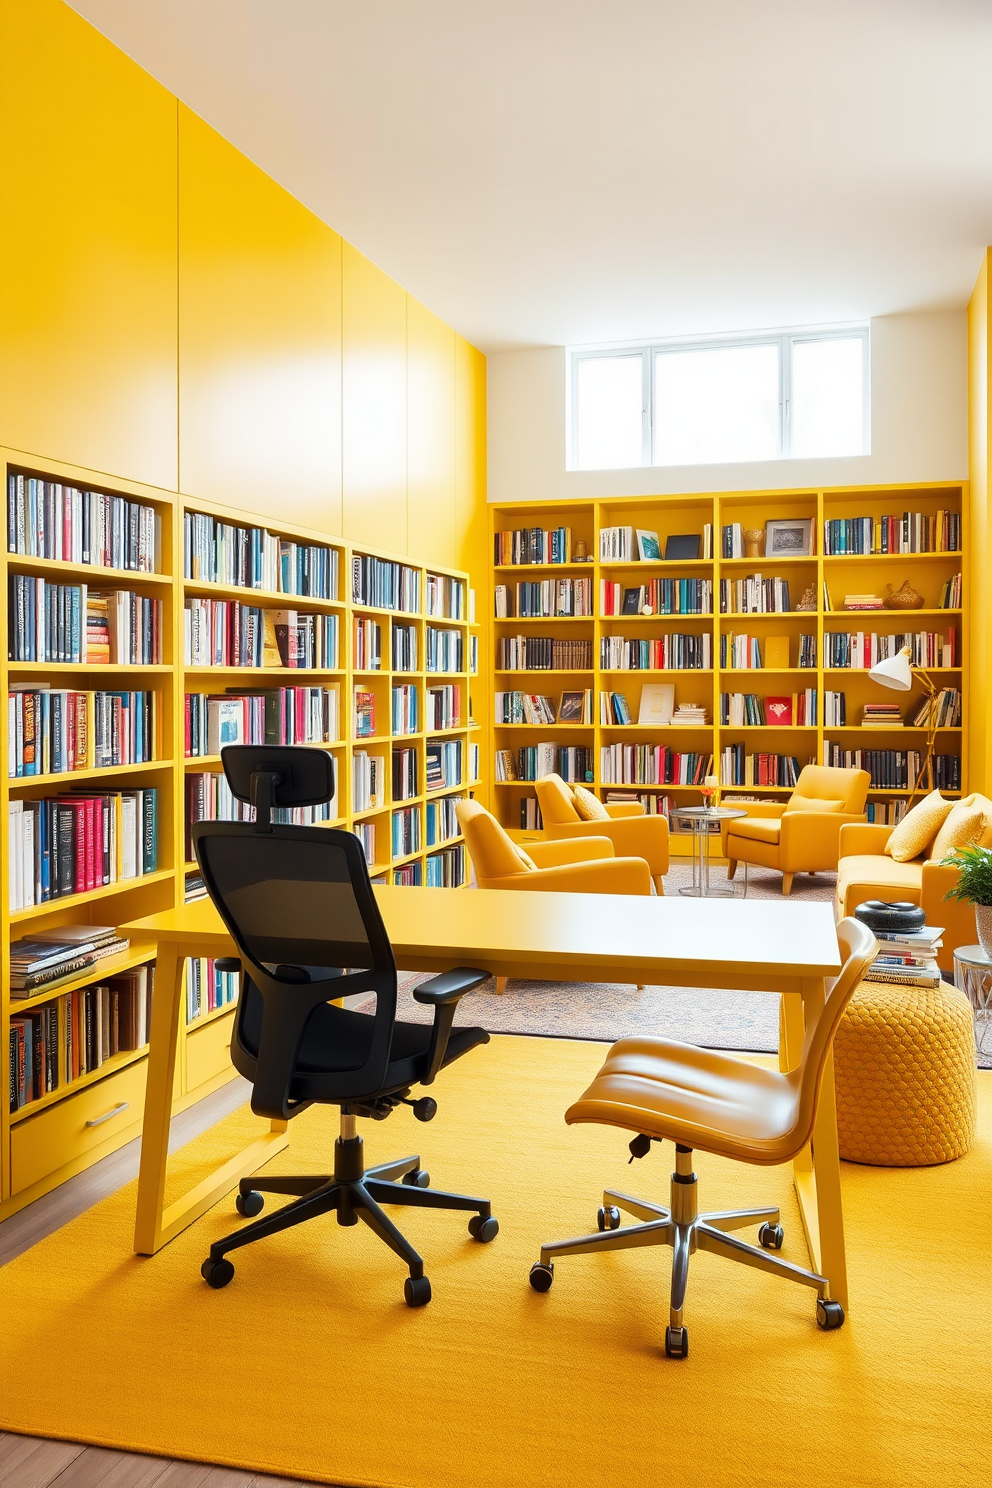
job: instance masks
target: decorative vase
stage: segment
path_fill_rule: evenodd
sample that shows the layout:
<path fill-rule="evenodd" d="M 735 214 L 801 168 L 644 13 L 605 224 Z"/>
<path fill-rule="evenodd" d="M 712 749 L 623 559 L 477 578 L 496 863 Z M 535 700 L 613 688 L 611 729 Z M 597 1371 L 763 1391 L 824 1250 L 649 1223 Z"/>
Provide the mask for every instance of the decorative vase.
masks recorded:
<path fill-rule="evenodd" d="M 796 606 L 796 610 L 806 612 L 815 611 L 817 608 L 815 585 L 809 585 L 804 591 L 801 598 Z"/>
<path fill-rule="evenodd" d="M 744 540 L 744 555 L 748 558 L 761 558 L 764 554 L 765 532 L 760 529 L 744 530 L 743 536 Z"/>
<path fill-rule="evenodd" d="M 984 905 L 974 904 L 978 940 L 986 955 L 992 958 L 992 905 Z"/>
<path fill-rule="evenodd" d="M 572 556 L 574 562 L 583 562 L 587 561 L 587 544 L 579 538 L 574 545 Z"/>
<path fill-rule="evenodd" d="M 897 591 L 893 591 L 892 584 L 887 585 L 888 593 L 883 602 L 885 608 L 898 610 L 913 610 L 922 608 L 924 604 L 924 598 L 919 592 L 915 590 L 907 579 Z"/>

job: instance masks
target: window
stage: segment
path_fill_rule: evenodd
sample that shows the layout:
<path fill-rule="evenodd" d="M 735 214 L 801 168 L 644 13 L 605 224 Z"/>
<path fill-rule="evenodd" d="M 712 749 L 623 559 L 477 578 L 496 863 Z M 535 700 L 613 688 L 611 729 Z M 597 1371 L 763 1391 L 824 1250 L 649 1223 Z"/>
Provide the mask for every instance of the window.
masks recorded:
<path fill-rule="evenodd" d="M 843 328 L 815 331 L 789 331 L 677 344 L 571 351 L 569 469 L 588 470 L 862 455 L 868 451 L 868 327 Z"/>

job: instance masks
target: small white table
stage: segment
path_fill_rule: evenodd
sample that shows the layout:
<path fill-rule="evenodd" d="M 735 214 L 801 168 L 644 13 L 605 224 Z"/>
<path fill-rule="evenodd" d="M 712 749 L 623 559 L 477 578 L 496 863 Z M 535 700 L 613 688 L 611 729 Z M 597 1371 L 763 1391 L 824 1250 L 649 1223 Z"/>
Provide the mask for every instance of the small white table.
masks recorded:
<path fill-rule="evenodd" d="M 992 1059 L 992 959 L 980 945 L 958 946 L 953 951 L 954 967 L 954 984 L 967 995 L 974 1011 L 974 1032 L 976 1052 L 983 1060 Z"/>
<path fill-rule="evenodd" d="M 743 862 L 743 876 L 739 895 L 737 883 L 729 881 L 718 885 L 711 884 L 709 866 L 711 837 L 720 833 L 723 822 L 748 816 L 745 809 L 726 807 L 687 807 L 671 810 L 672 822 L 686 823 L 693 837 L 692 866 L 692 884 L 680 888 L 679 893 L 684 896 L 702 898 L 747 898 L 747 862 Z"/>

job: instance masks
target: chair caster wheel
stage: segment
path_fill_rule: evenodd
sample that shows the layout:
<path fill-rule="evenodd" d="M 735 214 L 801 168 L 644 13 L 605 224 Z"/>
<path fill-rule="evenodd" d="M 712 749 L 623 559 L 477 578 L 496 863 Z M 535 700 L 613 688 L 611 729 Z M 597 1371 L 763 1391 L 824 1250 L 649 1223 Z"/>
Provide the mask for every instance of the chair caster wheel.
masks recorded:
<path fill-rule="evenodd" d="M 601 1207 L 597 1210 L 597 1221 L 599 1232 L 619 1229 L 621 1222 L 620 1210 L 615 1206 Z"/>
<path fill-rule="evenodd" d="M 252 1218 L 260 1214 L 264 1206 L 264 1198 L 260 1192 L 252 1190 L 245 1194 L 239 1193 L 236 1197 L 235 1203 L 237 1212 L 243 1217 Z"/>
<path fill-rule="evenodd" d="M 537 1262 L 530 1268 L 529 1279 L 531 1287 L 538 1292 L 547 1292 L 551 1287 L 554 1276 L 554 1263 L 548 1264 Z"/>
<path fill-rule="evenodd" d="M 402 1183 L 408 1186 L 413 1186 L 423 1189 L 429 1187 L 430 1181 L 430 1174 L 425 1170 L 417 1168 L 403 1176 Z"/>
<path fill-rule="evenodd" d="M 784 1239 L 784 1230 L 780 1224 L 772 1225 L 763 1222 L 758 1231 L 758 1241 L 764 1248 L 772 1250 L 781 1250 Z"/>
<path fill-rule="evenodd" d="M 232 1263 L 226 1259 L 213 1260 L 208 1257 L 201 1267 L 201 1275 L 211 1288 L 220 1289 L 224 1287 L 232 1280 L 235 1273 L 235 1269 Z"/>
<path fill-rule="evenodd" d="M 838 1301 L 818 1298 L 816 1304 L 816 1320 L 819 1327 L 824 1330 L 832 1330 L 841 1327 L 845 1320 L 845 1314 L 842 1306 Z"/>
<path fill-rule="evenodd" d="M 487 1243 L 494 1239 L 499 1233 L 499 1224 L 495 1217 L 490 1216 L 484 1218 L 480 1215 L 476 1215 L 468 1222 L 468 1229 L 471 1236 L 481 1243 Z"/>
<path fill-rule="evenodd" d="M 674 1328 L 668 1325 L 665 1336 L 665 1354 L 671 1358 L 685 1358 L 689 1355 L 687 1327 Z"/>
<path fill-rule="evenodd" d="M 438 1107 L 436 1101 L 430 1097 L 422 1097 L 412 1103 L 413 1114 L 418 1121 L 425 1122 L 431 1121 L 437 1113 Z"/>
<path fill-rule="evenodd" d="M 432 1295 L 430 1281 L 425 1277 L 414 1278 L 409 1276 L 404 1283 L 404 1294 L 407 1305 L 412 1308 L 421 1307 L 429 1303 Z"/>

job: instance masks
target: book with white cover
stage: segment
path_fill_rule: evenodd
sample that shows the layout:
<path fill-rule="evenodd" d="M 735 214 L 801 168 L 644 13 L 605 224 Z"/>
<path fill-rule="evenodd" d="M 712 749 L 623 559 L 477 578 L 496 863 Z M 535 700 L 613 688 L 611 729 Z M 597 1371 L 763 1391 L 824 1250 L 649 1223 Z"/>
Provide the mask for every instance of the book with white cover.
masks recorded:
<path fill-rule="evenodd" d="M 638 723 L 660 726 L 666 726 L 671 723 L 675 700 L 675 685 L 667 684 L 644 684 L 641 693 L 638 718 Z"/>

